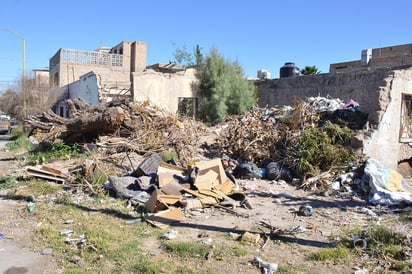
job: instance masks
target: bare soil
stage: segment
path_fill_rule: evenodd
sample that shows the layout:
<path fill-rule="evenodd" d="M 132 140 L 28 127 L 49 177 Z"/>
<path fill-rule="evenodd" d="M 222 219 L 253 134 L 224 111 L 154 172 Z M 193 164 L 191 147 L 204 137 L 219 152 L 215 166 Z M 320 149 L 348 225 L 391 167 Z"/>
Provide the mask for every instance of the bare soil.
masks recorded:
<path fill-rule="evenodd" d="M 251 233 L 259 237 L 246 238 L 243 242 L 249 250 L 248 256 L 229 260 L 220 257 L 214 258 L 212 253 L 209 259 L 201 268 L 206 269 L 212 269 L 218 273 L 261 273 L 259 267 L 252 263 L 254 258 L 258 257 L 270 263 L 275 263 L 287 269 L 296 269 L 290 273 L 353 273 L 352 267 L 360 266 L 361 260 L 338 265 L 330 262 L 317 262 L 309 259 L 310 254 L 322 248 L 336 246 L 332 236 L 340 234 L 343 230 L 366 225 L 370 222 L 370 216 L 361 213 L 354 209 L 368 206 L 364 201 L 332 196 L 325 196 L 314 193 L 309 193 L 286 184 L 279 184 L 264 180 L 246 180 L 238 182 L 248 193 L 246 197 L 252 208 L 239 207 L 234 209 L 210 208 L 199 210 L 199 214 L 186 213 L 185 221 L 169 228 L 177 231 L 177 239 L 182 241 L 199 242 L 208 242 L 215 247 L 232 246 L 238 237 Z M 302 216 L 297 213 L 301 205 L 307 205 L 312 207 L 314 211 L 312 216 Z M 159 245 L 150 245 L 156 249 L 152 251 L 155 255 Z M 274 234 L 269 240 L 271 229 Z"/>
<path fill-rule="evenodd" d="M 322 193 L 304 191 L 286 183 L 264 180 L 236 180 L 250 207 L 213 207 L 187 211 L 183 221 L 170 227 L 164 231 L 173 230 L 177 232 L 176 239 L 180 241 L 201 242 L 210 245 L 218 250 L 223 247 L 234 247 L 239 244 L 239 238 L 248 233 L 260 236 L 248 238 L 242 242 L 248 251 L 248 255 L 228 258 L 223 255 L 210 253 L 207 259 L 200 265 L 194 265 L 189 259 L 186 263 L 193 268 L 214 273 L 262 273 L 262 269 L 252 261 L 256 256 L 269 263 L 275 263 L 283 269 L 288 269 L 289 273 L 354 273 L 354 268 L 364 266 L 368 260 L 360 257 L 342 261 L 338 264 L 330 261 L 314 261 L 309 258 L 311 253 L 336 244 L 333 238 L 348 229 L 393 219 L 393 215 L 382 215 L 376 218 L 360 211 L 364 207 L 372 207 L 366 201 L 351 195 L 326 195 Z M 5 191 L 0 191 L 0 233 L 5 236 L 0 240 L 0 273 L 61 273 L 52 255 L 48 255 L 34 246 L 34 231 L 41 220 L 37 220 L 27 211 L 27 200 L 14 200 L 7 197 Z M 156 260 L 168 261 L 175 259 L 162 250 L 158 240 L 152 238 L 145 243 L 146 250 Z M 0 161 L 0 168 L 4 174 L 17 168 L 9 161 Z M 309 216 L 298 215 L 299 208 L 306 205 L 313 209 L 313 214 Z M 399 227 L 404 231 L 411 231 L 411 224 L 402 224 L 395 222 L 392 227 Z"/>

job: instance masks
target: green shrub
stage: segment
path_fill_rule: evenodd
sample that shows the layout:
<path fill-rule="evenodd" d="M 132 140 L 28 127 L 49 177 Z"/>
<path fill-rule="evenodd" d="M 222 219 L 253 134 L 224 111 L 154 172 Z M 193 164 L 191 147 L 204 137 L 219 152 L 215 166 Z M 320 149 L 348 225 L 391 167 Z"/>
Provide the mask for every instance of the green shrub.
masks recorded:
<path fill-rule="evenodd" d="M 311 259 L 318 261 L 332 261 L 336 262 L 344 259 L 350 254 L 349 249 L 341 246 L 340 247 L 332 248 L 325 248 L 311 254 Z"/>
<path fill-rule="evenodd" d="M 345 165 L 356 158 L 355 154 L 349 146 L 351 138 L 356 134 L 351 130 L 347 128 L 342 128 L 338 125 L 328 122 L 320 128 L 313 128 L 305 130 L 301 135 L 297 137 L 295 144 L 292 149 L 293 161 L 292 165 L 301 174 L 313 173 L 317 171 L 326 171 L 332 167 Z"/>
<path fill-rule="evenodd" d="M 25 135 L 21 135 L 12 141 L 7 142 L 4 148 L 10 151 L 22 150 L 29 151 L 35 148 L 34 147 L 34 146 Z"/>
<path fill-rule="evenodd" d="M 61 159 L 66 160 L 70 159 L 74 157 L 77 157 L 82 154 L 81 150 L 76 144 L 72 145 L 68 145 L 61 141 L 54 142 L 50 150 L 38 152 L 39 153 L 34 153 L 30 158 L 28 162 L 28 164 L 32 165 L 36 165 L 48 163 L 51 160 Z"/>

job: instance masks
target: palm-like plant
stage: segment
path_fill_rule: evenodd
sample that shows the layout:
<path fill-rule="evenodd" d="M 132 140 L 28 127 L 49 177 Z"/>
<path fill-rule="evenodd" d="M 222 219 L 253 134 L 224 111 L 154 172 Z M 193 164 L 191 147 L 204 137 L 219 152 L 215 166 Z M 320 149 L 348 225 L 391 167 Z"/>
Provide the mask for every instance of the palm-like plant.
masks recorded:
<path fill-rule="evenodd" d="M 305 66 L 305 68 L 300 71 L 302 75 L 312 75 L 319 74 L 321 73 L 316 66 Z"/>

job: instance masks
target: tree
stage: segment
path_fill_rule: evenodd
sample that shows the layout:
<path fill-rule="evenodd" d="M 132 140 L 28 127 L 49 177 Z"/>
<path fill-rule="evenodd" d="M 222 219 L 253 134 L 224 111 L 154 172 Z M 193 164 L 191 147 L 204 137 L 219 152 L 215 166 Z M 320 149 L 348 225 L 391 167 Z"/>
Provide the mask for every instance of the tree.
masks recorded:
<path fill-rule="evenodd" d="M 47 84 L 45 85 L 37 84 L 34 78 L 25 79 L 23 86 L 23 80 L 17 81 L 16 87 L 10 87 L 7 91 L 0 95 L 0 109 L 11 117 L 15 118 L 21 121 L 32 115 L 37 115 L 51 108 L 57 102 L 57 94 L 52 92 Z M 24 91 L 22 90 L 24 85 Z"/>
<path fill-rule="evenodd" d="M 300 74 L 307 75 L 312 75 L 319 74 L 321 73 L 316 66 L 305 66 L 305 68 L 300 71 L 302 73 Z"/>
<path fill-rule="evenodd" d="M 196 61 L 196 65 L 201 66 L 203 64 L 204 58 L 202 52 L 201 53 L 202 48 L 198 45 L 197 44 L 194 50 L 194 53 Z"/>
<path fill-rule="evenodd" d="M 219 53 L 216 48 L 212 48 L 209 56 L 207 56 L 203 65 L 199 71 L 199 84 L 198 86 L 200 95 L 202 96 L 198 114 L 198 117 L 207 123 L 215 124 L 220 122 L 229 115 L 235 115 L 242 114 L 253 106 L 256 102 L 256 95 L 254 86 L 244 77 L 242 68 L 238 62 L 233 62 L 226 60 Z"/>
<path fill-rule="evenodd" d="M 187 47 L 185 44 L 180 48 L 176 48 L 173 53 L 173 56 L 175 60 L 174 62 L 182 66 L 187 67 L 195 65 L 202 65 L 203 63 L 203 59 L 202 48 L 198 45 L 196 45 L 193 49 L 193 53 L 188 52 Z M 174 45 L 175 47 L 175 43 L 171 43 Z"/>
<path fill-rule="evenodd" d="M 20 119 L 21 120 L 24 117 L 20 117 L 20 114 L 24 113 L 23 112 L 23 97 L 19 93 L 14 90 L 10 88 L 0 96 L 0 109 L 11 117 Z"/>
<path fill-rule="evenodd" d="M 185 44 L 180 48 L 176 48 L 173 53 L 173 56 L 175 60 L 175 63 L 180 65 L 183 66 L 190 66 L 194 65 L 194 55 L 187 50 L 187 46 Z M 175 46 L 175 44 L 173 41 L 173 46 Z"/>

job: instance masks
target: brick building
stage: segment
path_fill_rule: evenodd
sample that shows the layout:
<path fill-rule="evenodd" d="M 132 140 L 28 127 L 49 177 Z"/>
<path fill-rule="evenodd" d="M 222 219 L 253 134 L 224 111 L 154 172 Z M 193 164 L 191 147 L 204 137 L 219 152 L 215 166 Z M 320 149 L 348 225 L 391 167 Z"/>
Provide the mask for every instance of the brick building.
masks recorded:
<path fill-rule="evenodd" d="M 94 51 L 68 49 L 62 48 L 50 59 L 49 82 L 52 90 L 60 94 L 60 98 L 54 109 L 60 116 L 69 116 L 70 114 L 64 100 L 70 98 L 80 97 L 90 104 L 95 105 L 101 102 L 107 102 L 115 98 L 125 97 L 133 101 L 148 100 L 170 112 L 178 112 L 180 106 L 191 104 L 194 111 L 197 104 L 197 96 L 191 88 L 195 75 L 192 69 L 187 69 L 171 64 L 158 64 L 147 66 L 146 62 L 147 46 L 145 42 L 133 41 L 134 42 L 123 41 L 114 47 L 101 47 Z"/>
<path fill-rule="evenodd" d="M 330 63 L 329 73 L 345 72 L 362 68 L 377 68 L 388 67 L 388 68 L 396 66 L 412 64 L 412 44 L 405 44 L 401 45 L 379 48 L 371 49 L 365 49 L 361 51 L 361 59 L 359 60 L 349 61 L 331 64 Z"/>

